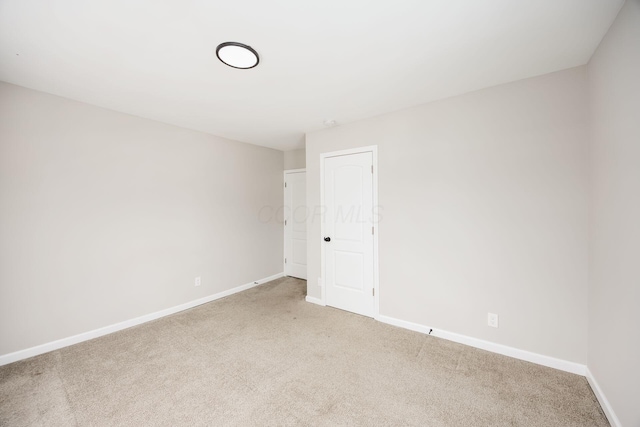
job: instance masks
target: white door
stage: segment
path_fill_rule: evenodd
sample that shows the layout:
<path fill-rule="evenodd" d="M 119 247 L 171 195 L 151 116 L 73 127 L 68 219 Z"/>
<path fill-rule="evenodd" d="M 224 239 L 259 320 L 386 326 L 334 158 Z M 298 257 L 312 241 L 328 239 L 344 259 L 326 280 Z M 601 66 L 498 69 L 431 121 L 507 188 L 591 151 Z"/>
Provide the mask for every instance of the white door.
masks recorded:
<path fill-rule="evenodd" d="M 285 262 L 284 267 L 285 275 L 299 278 L 307 280 L 307 258 L 306 253 L 307 249 L 306 226 L 307 213 L 306 202 L 306 171 L 285 171 L 285 204 L 284 208 L 285 232 Z"/>
<path fill-rule="evenodd" d="M 373 211 L 373 152 L 363 152 L 324 158 L 324 201 L 325 205 L 323 247 L 324 247 L 326 304 L 338 308 L 370 317 L 374 317 L 374 264 Z"/>

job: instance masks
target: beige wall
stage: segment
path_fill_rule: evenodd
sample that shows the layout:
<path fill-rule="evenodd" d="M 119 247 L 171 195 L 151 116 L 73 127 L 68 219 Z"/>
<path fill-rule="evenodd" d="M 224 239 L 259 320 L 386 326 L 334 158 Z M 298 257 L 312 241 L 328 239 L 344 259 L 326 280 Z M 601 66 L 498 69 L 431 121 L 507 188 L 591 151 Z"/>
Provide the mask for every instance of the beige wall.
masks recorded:
<path fill-rule="evenodd" d="M 306 162 L 306 156 L 305 149 L 300 149 L 298 150 L 292 150 L 284 152 L 284 166 L 285 170 L 296 169 L 301 169 L 305 168 Z"/>
<path fill-rule="evenodd" d="M 628 0 L 588 65 L 593 140 L 591 150 L 590 271 L 589 302 L 589 338 L 588 367 L 610 403 L 622 426 L 640 426 L 639 384 L 640 378 L 640 264 L 640 0 Z"/>
<path fill-rule="evenodd" d="M 307 135 L 306 143 L 308 204 L 317 214 L 320 202 L 319 153 L 361 146 L 379 145 L 379 200 L 382 217 L 379 227 L 380 314 L 574 362 L 585 363 L 587 346 L 587 170 L 588 148 L 585 68 L 581 67 L 500 86 Z M 320 224 L 318 215 L 313 215 L 308 230 L 308 295 L 320 298 Z M 500 329 L 487 326 L 487 312 L 500 314 Z"/>
<path fill-rule="evenodd" d="M 107 110 L 0 82 L 0 355 L 5 354 L 164 309 L 282 272 L 283 228 L 277 221 L 263 222 L 259 216 L 261 207 L 282 205 L 283 152 L 236 142 Z M 194 287 L 194 277 L 202 276 L 202 286 Z"/>

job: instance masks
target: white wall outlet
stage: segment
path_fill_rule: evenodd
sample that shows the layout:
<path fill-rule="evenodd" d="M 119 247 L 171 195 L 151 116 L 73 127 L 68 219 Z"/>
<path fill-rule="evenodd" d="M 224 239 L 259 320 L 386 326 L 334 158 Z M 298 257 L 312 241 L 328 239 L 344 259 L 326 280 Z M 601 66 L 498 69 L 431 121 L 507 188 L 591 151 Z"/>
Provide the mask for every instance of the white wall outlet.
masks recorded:
<path fill-rule="evenodd" d="M 322 287 L 322 278 L 318 278 L 318 283 L 317 281 L 318 287 Z"/>
<path fill-rule="evenodd" d="M 488 326 L 496 328 L 498 328 L 498 315 L 493 313 L 488 313 Z"/>
<path fill-rule="evenodd" d="M 201 285 L 201 277 L 199 276 L 195 278 L 195 285 L 193 286 L 197 286 L 196 287 Z"/>

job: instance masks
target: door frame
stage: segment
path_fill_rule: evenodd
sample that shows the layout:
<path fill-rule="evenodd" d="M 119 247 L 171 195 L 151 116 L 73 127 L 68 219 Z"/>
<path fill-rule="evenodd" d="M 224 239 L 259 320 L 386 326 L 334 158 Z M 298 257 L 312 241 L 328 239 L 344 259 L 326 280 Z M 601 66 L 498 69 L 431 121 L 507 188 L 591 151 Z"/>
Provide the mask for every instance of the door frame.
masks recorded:
<path fill-rule="evenodd" d="M 283 171 L 283 188 L 282 186 L 283 192 L 283 234 L 284 238 L 283 243 L 283 255 L 282 259 L 283 263 L 283 270 L 285 278 L 286 276 L 286 269 L 285 260 L 287 255 L 286 250 L 287 246 L 286 245 L 286 229 L 284 223 L 285 220 L 284 215 L 285 215 L 284 208 L 287 204 L 286 192 L 285 189 L 287 174 L 294 173 L 302 173 L 302 172 L 306 173 L 306 168 L 301 168 L 297 169 L 289 169 Z M 307 259 L 307 268 L 308 266 L 308 257 Z"/>
<path fill-rule="evenodd" d="M 321 301 L 322 305 L 326 306 L 326 286 L 325 245 L 323 245 L 323 238 L 325 234 L 325 196 L 324 187 L 325 161 L 327 158 L 354 154 L 372 152 L 373 176 L 373 209 L 377 214 L 378 202 L 378 145 L 373 145 L 350 149 L 321 153 L 320 156 L 320 199 L 321 213 L 320 252 L 321 262 L 320 267 L 321 275 Z M 378 217 L 374 214 L 373 221 L 374 230 L 373 239 L 373 267 L 374 307 L 373 318 L 378 320 L 379 316 L 379 303 L 380 299 L 379 276 L 378 241 L 379 232 Z"/>

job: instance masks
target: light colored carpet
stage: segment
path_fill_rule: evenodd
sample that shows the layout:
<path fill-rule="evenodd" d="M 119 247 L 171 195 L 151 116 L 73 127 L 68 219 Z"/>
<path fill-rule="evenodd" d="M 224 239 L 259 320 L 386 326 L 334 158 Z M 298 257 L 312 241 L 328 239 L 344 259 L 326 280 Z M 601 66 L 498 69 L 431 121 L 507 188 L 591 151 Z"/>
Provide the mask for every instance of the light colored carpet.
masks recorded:
<path fill-rule="evenodd" d="M 478 426 L 608 426 L 607 422 L 585 378 L 402 329 L 339 310 L 305 303 L 305 281 L 286 278 L 162 319 L 0 368 L 0 426 L 198 426 L 229 425 Z"/>

